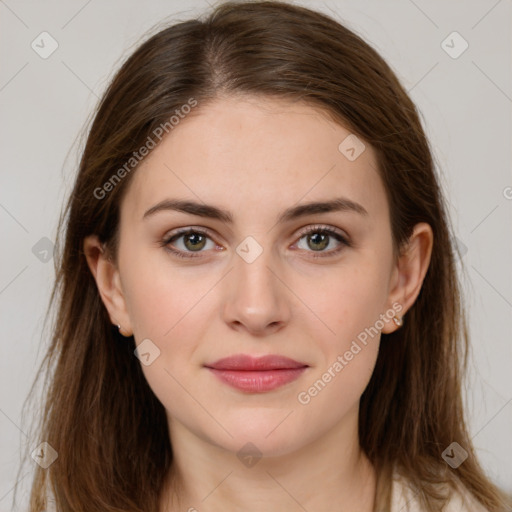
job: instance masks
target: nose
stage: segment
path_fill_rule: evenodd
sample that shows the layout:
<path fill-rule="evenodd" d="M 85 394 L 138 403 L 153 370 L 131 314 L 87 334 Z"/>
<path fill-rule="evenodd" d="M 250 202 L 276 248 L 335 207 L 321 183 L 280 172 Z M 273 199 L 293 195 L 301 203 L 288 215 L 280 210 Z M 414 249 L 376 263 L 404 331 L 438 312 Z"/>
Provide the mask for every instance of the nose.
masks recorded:
<path fill-rule="evenodd" d="M 264 249 L 262 253 L 253 261 L 249 263 L 236 253 L 234 257 L 234 267 L 228 276 L 229 281 L 225 291 L 225 297 L 223 314 L 225 322 L 233 329 L 242 332 L 244 330 L 254 336 L 264 336 L 275 332 L 281 329 L 288 323 L 290 315 L 289 298 L 289 292 L 279 271 L 279 267 L 272 260 L 272 254 L 270 250 Z"/>

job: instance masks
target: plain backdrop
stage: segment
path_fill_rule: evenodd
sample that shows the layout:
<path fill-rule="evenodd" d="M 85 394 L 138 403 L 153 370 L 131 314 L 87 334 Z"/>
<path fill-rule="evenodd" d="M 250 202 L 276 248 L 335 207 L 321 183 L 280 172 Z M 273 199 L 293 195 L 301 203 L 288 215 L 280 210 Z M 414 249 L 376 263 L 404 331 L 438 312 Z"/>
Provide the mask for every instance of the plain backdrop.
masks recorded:
<path fill-rule="evenodd" d="M 465 387 L 472 438 L 484 467 L 499 484 L 512 492 L 512 268 L 511 77 L 512 49 L 511 34 L 512 6 L 510 0 L 435 1 L 417 0 L 376 1 L 360 0 L 298 1 L 331 15 L 365 38 L 391 65 L 417 105 L 436 158 L 462 257 L 460 261 L 473 346 L 469 378 Z M 22 422 L 21 410 L 47 343 L 40 335 L 54 274 L 51 246 L 54 241 L 58 216 L 75 176 L 80 148 L 77 138 L 114 72 L 155 24 L 196 17 L 210 7 L 204 1 L 153 0 L 139 3 L 134 0 L 78 0 L 30 1 L 0 0 L 0 110 L 1 114 L 0 217 L 1 234 L 0 303 L 2 335 L 0 364 L 0 511 L 11 510 L 12 490 L 18 476 L 22 486 L 21 503 L 26 499 L 34 465 L 32 459 L 20 476 L 18 472 L 23 446 L 37 446 Z M 52 50 L 51 44 L 59 46 L 45 59 L 40 53 Z"/>

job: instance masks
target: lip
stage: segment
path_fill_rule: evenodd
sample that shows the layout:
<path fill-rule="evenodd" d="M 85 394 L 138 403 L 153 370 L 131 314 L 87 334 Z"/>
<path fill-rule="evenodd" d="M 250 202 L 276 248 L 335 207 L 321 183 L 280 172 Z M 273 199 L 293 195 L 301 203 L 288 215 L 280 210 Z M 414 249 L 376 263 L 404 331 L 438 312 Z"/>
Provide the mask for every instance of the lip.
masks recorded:
<path fill-rule="evenodd" d="M 308 365 L 280 355 L 269 355 L 258 357 L 242 354 L 232 356 L 220 359 L 210 364 L 205 365 L 213 374 L 223 382 L 228 385 L 242 391 L 254 393 L 271 391 L 297 379 L 308 367 Z"/>
<path fill-rule="evenodd" d="M 244 354 L 237 354 L 232 356 L 226 357 L 218 360 L 213 363 L 204 366 L 218 370 L 258 371 L 292 369 L 307 367 L 308 365 L 280 355 L 268 355 L 256 357 Z"/>

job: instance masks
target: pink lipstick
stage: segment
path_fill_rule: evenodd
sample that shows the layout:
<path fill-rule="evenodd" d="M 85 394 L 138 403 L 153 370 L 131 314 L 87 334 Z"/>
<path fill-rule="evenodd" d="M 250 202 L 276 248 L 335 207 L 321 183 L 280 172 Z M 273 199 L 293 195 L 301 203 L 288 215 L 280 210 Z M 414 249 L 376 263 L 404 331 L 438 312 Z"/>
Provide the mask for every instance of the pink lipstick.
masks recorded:
<path fill-rule="evenodd" d="M 255 357 L 242 354 L 232 356 L 220 359 L 210 364 L 205 365 L 213 374 L 223 382 L 239 390 L 251 393 L 257 393 L 271 391 L 297 379 L 305 370 L 308 365 L 283 356 L 275 355 L 268 355 L 260 357 Z"/>

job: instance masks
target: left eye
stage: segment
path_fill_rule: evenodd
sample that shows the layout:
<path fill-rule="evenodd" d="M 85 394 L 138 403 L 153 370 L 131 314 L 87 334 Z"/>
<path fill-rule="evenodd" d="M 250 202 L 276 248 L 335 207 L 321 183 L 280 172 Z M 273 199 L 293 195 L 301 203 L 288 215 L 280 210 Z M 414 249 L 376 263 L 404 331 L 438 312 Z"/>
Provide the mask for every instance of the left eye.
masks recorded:
<path fill-rule="evenodd" d="M 300 237 L 299 242 L 303 239 L 306 239 L 306 247 L 313 250 L 313 252 L 327 252 L 330 254 L 337 252 L 341 249 L 333 249 L 330 251 L 323 250 L 330 246 L 333 239 L 337 240 L 338 244 L 344 245 L 348 245 L 346 239 L 339 233 L 331 229 L 323 228 L 313 228 L 308 230 Z M 297 246 L 301 249 L 304 249 L 304 247 Z"/>
<path fill-rule="evenodd" d="M 312 257 L 319 257 L 328 256 L 336 254 L 342 250 L 344 246 L 350 246 L 348 240 L 340 233 L 332 229 L 323 227 L 310 227 L 300 233 L 297 245 L 299 249 L 321 254 L 313 254 Z M 165 247 L 168 251 L 179 257 L 186 258 L 192 258 L 200 256 L 204 249 L 208 249 L 207 242 L 211 243 L 210 249 L 217 247 L 207 232 L 199 229 L 189 229 L 178 232 L 162 241 L 161 245 Z M 338 247 L 327 251 L 325 249 L 329 247 L 334 238 L 338 243 Z M 174 242 L 182 238 L 182 248 L 175 248 Z M 306 239 L 306 248 L 299 245 L 303 239 Z"/>
<path fill-rule="evenodd" d="M 330 228 L 318 227 L 311 227 L 304 231 L 300 237 L 299 242 L 304 239 L 306 239 L 306 250 L 312 249 L 312 252 L 321 253 L 319 254 L 314 254 L 313 257 L 321 257 L 336 254 L 342 250 L 344 246 L 350 246 L 348 240 L 340 233 Z M 338 243 L 338 247 L 328 251 L 324 250 L 331 245 L 330 243 L 334 238 Z M 305 249 L 305 248 L 298 245 L 298 249 Z"/>

